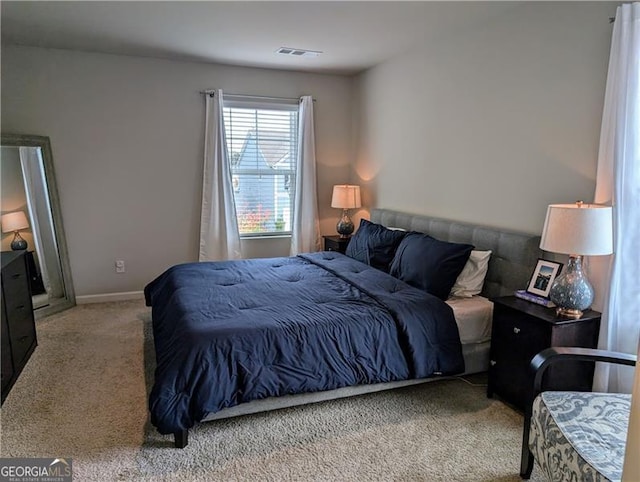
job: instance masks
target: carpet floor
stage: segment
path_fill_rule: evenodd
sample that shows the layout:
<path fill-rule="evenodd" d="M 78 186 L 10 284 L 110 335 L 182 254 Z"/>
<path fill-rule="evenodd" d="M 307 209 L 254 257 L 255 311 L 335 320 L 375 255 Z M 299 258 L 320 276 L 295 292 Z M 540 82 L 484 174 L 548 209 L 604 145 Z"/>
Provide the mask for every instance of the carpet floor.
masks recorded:
<path fill-rule="evenodd" d="M 83 305 L 36 322 L 39 345 L 1 409 L 1 457 L 65 457 L 73 460 L 74 481 L 160 480 L 201 481 L 287 480 L 472 481 L 518 481 L 522 416 L 499 401 L 486 399 L 482 375 L 469 377 L 474 385 L 457 378 L 389 391 L 202 424 L 191 430 L 187 449 L 173 449 L 171 437 L 159 435 L 148 421 L 147 400 L 154 364 L 149 309 L 140 301 Z M 542 481 L 536 468 L 531 481 Z"/>

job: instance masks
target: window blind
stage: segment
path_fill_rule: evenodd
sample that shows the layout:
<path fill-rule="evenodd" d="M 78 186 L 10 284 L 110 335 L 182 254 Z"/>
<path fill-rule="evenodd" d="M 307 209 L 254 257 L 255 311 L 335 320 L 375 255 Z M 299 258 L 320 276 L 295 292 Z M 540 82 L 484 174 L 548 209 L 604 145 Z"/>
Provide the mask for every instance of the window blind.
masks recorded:
<path fill-rule="evenodd" d="M 223 111 L 229 161 L 231 162 L 236 209 L 240 234 L 244 237 L 287 234 L 291 234 L 296 168 L 298 128 L 298 105 L 291 103 L 277 103 L 253 102 L 246 100 L 225 100 Z"/>

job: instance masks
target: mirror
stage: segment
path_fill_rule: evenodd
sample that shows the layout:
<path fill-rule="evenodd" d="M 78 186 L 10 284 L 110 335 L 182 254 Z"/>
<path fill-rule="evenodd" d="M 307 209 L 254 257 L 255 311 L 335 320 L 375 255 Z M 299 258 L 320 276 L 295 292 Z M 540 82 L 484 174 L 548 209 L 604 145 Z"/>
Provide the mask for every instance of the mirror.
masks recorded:
<path fill-rule="evenodd" d="M 31 281 L 32 299 L 36 319 L 75 306 L 75 298 L 61 213 L 54 172 L 53 159 L 49 138 L 44 136 L 2 134 L 0 138 L 1 222 L 1 247 L 3 252 L 13 249 L 26 249 Z"/>

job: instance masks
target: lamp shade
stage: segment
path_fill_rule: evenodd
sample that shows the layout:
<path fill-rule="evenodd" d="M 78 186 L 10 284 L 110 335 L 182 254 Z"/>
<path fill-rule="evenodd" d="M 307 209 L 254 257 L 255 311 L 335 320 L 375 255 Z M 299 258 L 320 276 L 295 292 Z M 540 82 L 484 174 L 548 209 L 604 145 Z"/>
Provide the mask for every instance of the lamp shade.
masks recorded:
<path fill-rule="evenodd" d="M 348 209 L 359 208 L 361 207 L 360 186 L 356 185 L 334 185 L 331 206 L 331 207 L 336 208 Z"/>
<path fill-rule="evenodd" d="M 547 251 L 557 253 L 575 255 L 605 255 L 613 253 L 612 224 L 612 207 L 594 204 L 584 204 L 579 202 L 575 204 L 553 204 L 548 206 L 545 222 L 541 238 L 540 249 Z"/>
<path fill-rule="evenodd" d="M 19 230 L 28 228 L 29 224 L 26 216 L 23 211 L 16 211 L 11 213 L 5 214 L 1 216 L 2 230 L 5 233 L 10 232 L 14 232 Z"/>

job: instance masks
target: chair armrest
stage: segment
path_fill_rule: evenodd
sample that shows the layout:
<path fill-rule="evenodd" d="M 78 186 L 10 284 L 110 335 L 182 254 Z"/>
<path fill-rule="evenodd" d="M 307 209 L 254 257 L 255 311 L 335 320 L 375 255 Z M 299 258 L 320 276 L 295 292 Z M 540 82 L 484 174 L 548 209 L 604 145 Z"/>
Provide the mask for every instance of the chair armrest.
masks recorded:
<path fill-rule="evenodd" d="M 541 392 L 543 375 L 547 368 L 552 364 L 563 361 L 580 361 L 605 362 L 631 366 L 635 366 L 637 360 L 636 356 L 624 353 L 593 349 L 573 347 L 552 347 L 544 350 L 537 354 L 532 360 L 530 364 L 530 368 L 534 373 L 534 396 Z"/>

